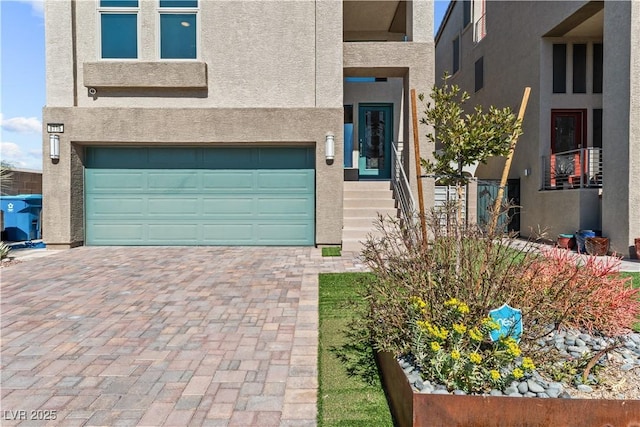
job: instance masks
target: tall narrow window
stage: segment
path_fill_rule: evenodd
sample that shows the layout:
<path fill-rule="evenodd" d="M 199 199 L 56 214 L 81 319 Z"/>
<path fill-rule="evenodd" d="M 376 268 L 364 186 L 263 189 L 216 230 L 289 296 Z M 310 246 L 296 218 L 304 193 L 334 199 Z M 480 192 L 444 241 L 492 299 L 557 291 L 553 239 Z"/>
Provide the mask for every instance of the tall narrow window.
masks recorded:
<path fill-rule="evenodd" d="M 460 54 L 459 37 L 456 37 L 453 41 L 453 64 L 452 74 L 454 74 L 459 70 Z"/>
<path fill-rule="evenodd" d="M 463 28 L 467 26 L 471 21 L 471 4 L 472 4 L 471 0 L 463 0 Z"/>
<path fill-rule="evenodd" d="M 484 84 L 484 76 L 483 61 L 483 57 L 480 57 L 475 63 L 475 92 L 476 92 L 483 88 Z"/>
<path fill-rule="evenodd" d="M 198 0 L 160 0 L 160 58 L 165 59 L 197 59 L 197 16 Z"/>
<path fill-rule="evenodd" d="M 566 44 L 553 44 L 553 93 L 566 93 Z"/>
<path fill-rule="evenodd" d="M 587 48 L 586 44 L 573 44 L 573 93 L 586 93 L 586 56 Z"/>
<path fill-rule="evenodd" d="M 603 89 L 603 44 L 597 43 L 593 45 L 593 93 L 602 93 Z"/>
<path fill-rule="evenodd" d="M 593 109 L 593 119 L 592 123 L 593 129 L 593 147 L 597 147 L 602 148 L 602 139 L 603 135 L 602 126 L 603 109 Z"/>
<path fill-rule="evenodd" d="M 138 56 L 138 0 L 100 0 L 99 4 L 100 26 L 100 46 L 101 50 L 100 55 L 102 59 L 136 59 Z"/>

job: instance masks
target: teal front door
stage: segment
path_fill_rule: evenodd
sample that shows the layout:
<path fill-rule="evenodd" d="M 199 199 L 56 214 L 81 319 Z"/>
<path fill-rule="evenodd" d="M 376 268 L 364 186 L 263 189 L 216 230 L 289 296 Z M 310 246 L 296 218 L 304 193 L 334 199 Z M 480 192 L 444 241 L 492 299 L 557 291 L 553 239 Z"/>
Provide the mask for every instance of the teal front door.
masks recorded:
<path fill-rule="evenodd" d="M 392 104 L 360 104 L 359 109 L 359 175 L 360 179 L 389 179 L 391 172 L 391 150 L 393 127 L 393 109 Z"/>

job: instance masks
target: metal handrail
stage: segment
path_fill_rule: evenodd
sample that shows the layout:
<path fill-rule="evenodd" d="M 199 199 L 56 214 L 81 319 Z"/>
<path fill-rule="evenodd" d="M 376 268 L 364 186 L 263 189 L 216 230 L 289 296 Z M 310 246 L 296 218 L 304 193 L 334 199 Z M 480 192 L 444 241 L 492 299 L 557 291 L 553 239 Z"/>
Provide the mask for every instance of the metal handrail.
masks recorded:
<path fill-rule="evenodd" d="M 392 169 L 391 178 L 394 198 L 398 201 L 402 217 L 406 222 L 413 222 L 415 219 L 415 208 L 416 204 L 403 166 L 401 156 L 395 144 L 392 144 Z"/>
<path fill-rule="evenodd" d="M 602 153 L 602 149 L 597 147 L 589 147 L 568 151 L 555 153 L 542 157 L 542 189 L 547 190 L 573 188 L 601 188 L 603 180 Z"/>
<path fill-rule="evenodd" d="M 474 42 L 477 43 L 481 41 L 486 35 L 486 14 L 484 14 L 475 22 L 474 35 Z"/>

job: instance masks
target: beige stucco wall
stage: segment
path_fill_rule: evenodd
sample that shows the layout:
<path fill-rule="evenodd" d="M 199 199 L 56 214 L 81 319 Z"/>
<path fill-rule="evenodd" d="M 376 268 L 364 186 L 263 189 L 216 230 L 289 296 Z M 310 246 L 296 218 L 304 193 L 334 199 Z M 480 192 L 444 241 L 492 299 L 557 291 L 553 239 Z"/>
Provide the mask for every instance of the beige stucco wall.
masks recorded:
<path fill-rule="evenodd" d="M 65 123 L 65 132 L 60 134 L 61 152 L 59 163 L 44 161 L 45 237 L 49 247 L 77 245 L 83 242 L 83 155 L 85 146 L 131 144 L 157 145 L 262 144 L 315 144 L 316 151 L 316 244 L 340 244 L 342 231 L 343 75 L 370 75 L 402 78 L 405 94 L 413 87 L 419 92 L 427 92 L 433 81 L 432 0 L 411 1 L 407 10 L 410 23 L 407 30 L 411 43 L 364 43 L 351 47 L 342 42 L 342 2 L 337 0 L 201 1 L 198 13 L 198 58 L 194 61 L 162 61 L 158 59 L 156 0 L 141 0 L 139 15 L 139 56 L 137 61 L 102 61 L 99 56 L 96 1 L 49 0 L 45 3 L 45 24 L 47 31 L 47 105 L 43 111 L 43 122 Z M 324 141 L 327 132 L 336 134 L 335 162 L 325 162 Z M 404 141 L 408 141 L 413 129 L 405 117 L 396 123 Z M 155 86 L 149 76 L 162 71 L 170 73 Z M 407 144 L 406 160 L 415 173 L 413 149 Z M 420 144 L 423 157 L 433 151 L 422 136 Z M 43 139 L 44 156 L 48 157 L 48 136 L 45 132 Z M 408 111 L 408 99 L 405 95 L 398 111 Z"/>
<path fill-rule="evenodd" d="M 45 21 L 47 32 L 47 105 L 43 111 L 43 122 L 65 123 L 65 132 L 60 135 L 61 153 L 59 162 L 45 161 L 43 170 L 44 224 L 45 240 L 49 247 L 65 247 L 82 244 L 84 237 L 83 196 L 83 153 L 86 145 L 137 145 L 294 144 L 315 145 L 316 151 L 316 244 L 337 244 L 341 242 L 342 218 L 343 139 L 342 84 L 342 4 L 338 1 L 268 1 L 200 2 L 198 57 L 196 61 L 159 61 L 157 56 L 156 1 L 141 0 L 139 16 L 139 61 L 104 61 L 99 58 L 96 1 L 55 0 L 46 2 Z M 329 164 L 325 159 L 325 134 L 335 133 L 335 161 Z M 148 77 L 155 73 L 167 73 L 154 88 Z M 48 159 L 48 136 L 45 132 L 43 139 L 44 158 Z"/>
<path fill-rule="evenodd" d="M 316 145 L 316 244 L 339 244 L 341 240 L 342 218 L 342 151 L 342 109 L 194 109 L 182 110 L 139 108 L 45 108 L 45 116 L 52 120 L 65 123 L 65 133 L 61 135 L 60 161 L 56 164 L 49 162 L 44 162 L 44 173 L 47 178 L 43 186 L 46 213 L 44 221 L 45 240 L 49 246 L 81 244 L 83 240 L 83 147 L 90 145 L 111 145 L 198 146 L 227 144 L 240 145 L 254 145 L 258 144 L 279 145 L 293 144 Z M 325 134 L 332 131 L 336 134 L 335 161 L 330 163 L 325 160 Z M 48 146 L 43 154 L 48 158 Z M 71 186 L 60 184 L 71 181 Z M 95 123 L 86 127 L 85 123 Z"/>

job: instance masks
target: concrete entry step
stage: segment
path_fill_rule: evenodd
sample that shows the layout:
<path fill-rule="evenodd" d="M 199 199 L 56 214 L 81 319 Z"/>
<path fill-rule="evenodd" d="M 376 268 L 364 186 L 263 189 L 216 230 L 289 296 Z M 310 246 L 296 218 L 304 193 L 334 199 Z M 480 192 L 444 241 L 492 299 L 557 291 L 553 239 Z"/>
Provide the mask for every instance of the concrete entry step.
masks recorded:
<path fill-rule="evenodd" d="M 389 181 L 344 181 L 343 224 L 342 245 L 343 251 L 360 252 L 368 236 L 379 234 L 376 225 L 379 215 L 397 217 L 398 212 Z"/>

